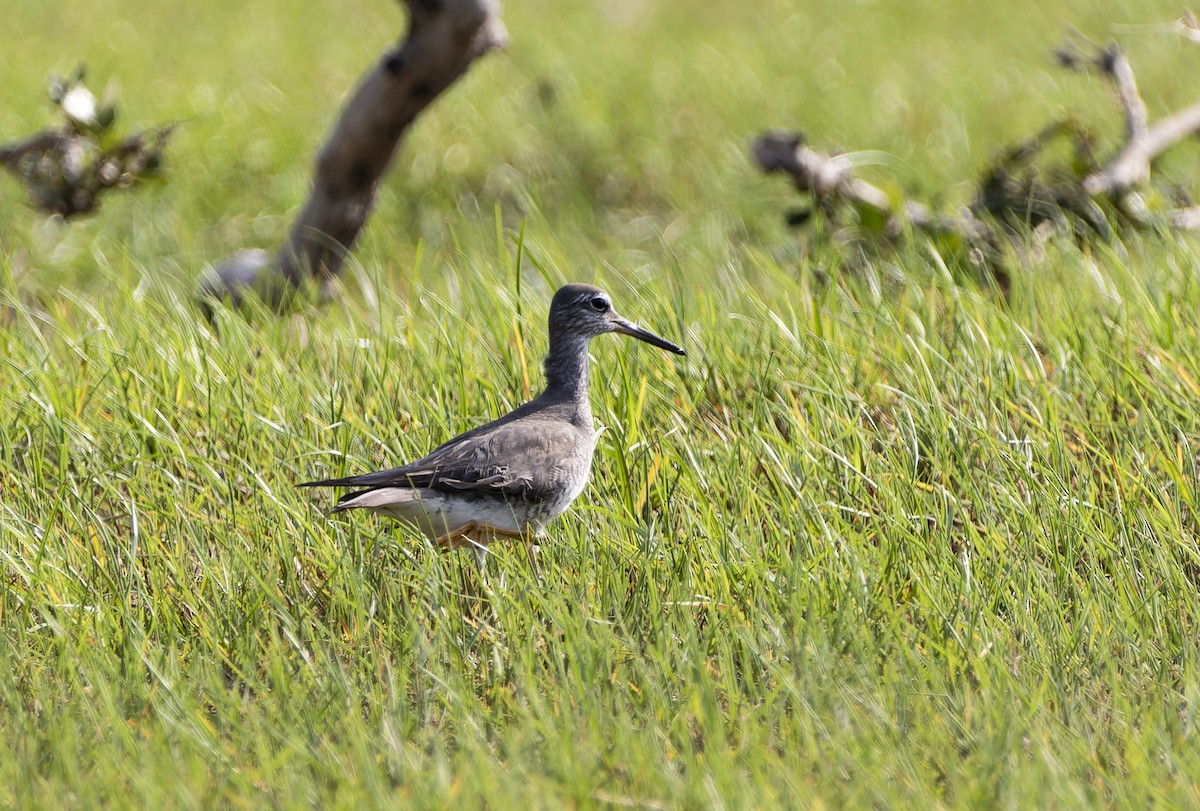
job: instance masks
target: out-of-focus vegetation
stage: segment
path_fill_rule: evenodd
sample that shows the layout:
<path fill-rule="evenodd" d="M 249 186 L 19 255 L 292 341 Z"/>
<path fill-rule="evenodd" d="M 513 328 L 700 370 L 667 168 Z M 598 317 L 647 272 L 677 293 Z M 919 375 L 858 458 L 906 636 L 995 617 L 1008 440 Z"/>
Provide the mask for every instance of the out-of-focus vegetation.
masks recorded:
<path fill-rule="evenodd" d="M 404 146 L 351 266 L 342 302 L 283 320 L 218 313 L 216 334 L 187 301 L 200 268 L 236 247 L 277 244 L 305 193 L 312 155 L 354 80 L 403 27 L 396 3 L 122 3 L 100 0 L 62 14 L 30 1 L 5 10 L 11 37 L 0 53 L 0 142 L 39 128 L 46 118 L 43 76 L 83 61 L 139 102 L 129 127 L 180 120 L 164 182 L 111 198 L 96 215 L 64 226 L 28 210 L 15 183 L 0 187 L 0 652 L 0 803 L 18 806 L 640 807 L 1197 805 L 1197 506 L 1200 327 L 1196 244 L 1154 234 L 1088 249 L 1056 240 L 1015 274 L 1007 301 L 925 244 L 854 268 L 835 250 L 802 255 L 780 217 L 793 191 L 756 173 L 746 149 L 765 126 L 800 127 L 822 143 L 873 149 L 899 187 L 954 197 L 995 146 L 1016 141 L 1085 100 L 1080 81 L 1044 68 L 1066 25 L 1098 38 L 1121 32 L 1153 114 L 1192 102 L 1194 47 L 1162 32 L 1112 28 L 1173 19 L 1169 3 L 514 4 L 504 10 L 512 46 L 485 59 L 422 120 Z M 331 520 L 296 480 L 396 463 L 511 407 L 537 389 L 549 295 L 565 279 L 605 284 L 625 313 L 688 346 L 680 362 L 613 340 L 594 344 L 593 403 L 602 434 L 590 488 L 541 549 L 542 581 L 519 546 L 492 556 L 490 597 L 468 556 L 430 554 L 415 536 L 364 517 Z"/>
<path fill-rule="evenodd" d="M 120 137 L 110 130 L 118 114 L 114 99 L 99 102 L 84 82 L 85 68 L 79 65 L 69 76 L 51 75 L 48 91 L 50 99 L 58 108 L 64 122 L 0 146 L 0 164 L 22 183 L 34 208 L 42 213 L 66 218 L 95 211 L 101 194 L 115 188 L 127 188 L 140 178 L 155 173 L 161 162 L 163 151 L 173 128 L 168 126 Z"/>

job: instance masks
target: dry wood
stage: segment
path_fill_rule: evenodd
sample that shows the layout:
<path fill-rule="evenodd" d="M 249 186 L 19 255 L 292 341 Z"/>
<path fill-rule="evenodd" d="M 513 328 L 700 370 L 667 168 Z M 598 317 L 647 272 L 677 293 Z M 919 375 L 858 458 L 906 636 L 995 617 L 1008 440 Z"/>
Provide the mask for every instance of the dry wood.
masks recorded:
<path fill-rule="evenodd" d="M 1112 78 L 1126 117 L 1126 137 L 1131 141 L 1142 136 L 1147 130 L 1149 117 L 1147 109 L 1138 89 L 1132 68 L 1123 50 L 1113 43 L 1101 53 L 1101 65 L 1106 74 Z"/>
<path fill-rule="evenodd" d="M 272 258 L 263 251 L 244 251 L 214 268 L 201 285 L 202 297 L 230 297 L 235 304 L 252 287 L 270 304 L 278 307 L 294 289 L 309 279 L 318 279 L 324 293 L 328 282 L 338 275 L 372 209 L 379 181 L 388 169 L 400 141 L 416 117 L 486 52 L 504 45 L 507 39 L 496 0 L 404 0 L 409 12 L 409 28 L 405 42 L 383 54 L 353 94 L 317 157 L 312 190 L 285 243 Z"/>
<path fill-rule="evenodd" d="M 1094 55 L 1087 57 L 1073 39 L 1069 39 L 1055 53 L 1062 65 L 1070 69 L 1082 71 L 1094 66 L 1100 69 L 1113 83 L 1125 115 L 1127 142 L 1143 136 L 1148 126 L 1148 111 L 1138 89 L 1132 66 L 1123 50 L 1114 42 L 1103 48 L 1097 47 Z"/>
<path fill-rule="evenodd" d="M 1095 56 L 1085 57 L 1073 41 L 1069 41 L 1055 53 L 1063 65 L 1073 69 L 1085 69 L 1091 65 L 1100 68 L 1113 83 L 1125 114 L 1126 124 L 1126 142 L 1115 158 L 1105 166 L 1091 173 L 1083 180 L 1082 188 L 1090 197 L 1109 196 L 1118 202 L 1135 188 L 1149 181 L 1152 162 L 1178 143 L 1200 132 L 1200 104 L 1186 108 L 1153 124 L 1149 124 L 1149 114 L 1138 90 L 1132 67 L 1122 49 L 1115 43 L 1098 50 Z M 1196 30 L 1195 19 L 1189 14 L 1174 26 L 1187 37 Z"/>
<path fill-rule="evenodd" d="M 1039 242 L 1049 234 L 1071 231 L 1083 239 L 1092 234 L 1106 240 L 1113 235 L 1113 218 L 1135 228 L 1165 224 L 1178 230 L 1200 230 L 1200 206 L 1187 205 L 1175 210 L 1152 212 L 1140 192 L 1150 183 L 1152 163 L 1171 148 L 1200 132 L 1200 102 L 1152 123 L 1139 91 L 1132 67 L 1123 50 L 1114 43 L 1102 48 L 1089 44 L 1087 51 L 1071 38 L 1055 53 L 1063 66 L 1076 70 L 1100 69 L 1113 84 L 1125 118 L 1125 139 L 1114 157 L 1106 163 L 1096 160 L 1093 135 L 1071 119 L 1053 123 L 1040 133 L 1009 150 L 984 171 L 975 200 L 951 219 L 913 201 L 895 202 L 880 189 L 855 176 L 852 156 L 822 153 L 807 146 L 799 134 L 776 131 L 765 132 L 753 145 L 753 154 L 764 172 L 786 171 L 799 191 L 812 195 L 823 212 L 836 219 L 837 203 L 845 204 L 886 223 L 885 234 L 892 237 L 906 226 L 934 235 L 957 234 L 976 256 L 995 268 L 1002 257 L 1000 234 L 1007 233 L 1016 248 Z M 1051 142 L 1065 138 L 1074 146 L 1074 159 L 1060 165 L 1033 164 Z M 1173 28 L 1200 43 L 1200 25 L 1190 13 Z"/>
<path fill-rule="evenodd" d="M 13 166 L 31 154 L 39 154 L 65 148 L 71 137 L 70 133 L 57 130 L 47 130 L 35 134 L 19 141 L 0 145 L 0 165 Z"/>
<path fill-rule="evenodd" d="M 1173 27 L 1174 30 L 1193 42 L 1200 43 L 1200 22 L 1193 10 L 1187 9 L 1184 13 L 1180 20 L 1176 21 Z"/>
<path fill-rule="evenodd" d="M 1169 211 L 1167 215 L 1172 227 L 1181 230 L 1195 230 L 1200 229 L 1200 206 L 1189 206 L 1191 207 L 1182 208 Z"/>
<path fill-rule="evenodd" d="M 763 172 L 782 171 L 789 175 L 800 192 L 811 193 L 820 201 L 842 199 L 862 211 L 869 211 L 884 218 L 893 232 L 908 226 L 927 231 L 955 230 L 953 221 L 935 213 L 925 205 L 905 200 L 898 211 L 885 191 L 855 176 L 852 157 L 844 154 L 826 154 L 808 147 L 799 133 L 776 130 L 763 133 L 753 144 L 752 151 Z"/>
<path fill-rule="evenodd" d="M 1093 197 L 1103 195 L 1119 198 L 1135 187 L 1149 181 L 1152 162 L 1178 143 L 1200 132 L 1200 102 L 1160 120 L 1151 125 L 1137 137 L 1133 138 L 1107 166 L 1087 177 L 1083 182 L 1083 189 Z"/>
<path fill-rule="evenodd" d="M 92 212 L 99 206 L 101 196 L 110 189 L 130 186 L 139 178 L 152 172 L 157 168 L 174 126 L 170 125 L 130 135 L 110 146 L 105 146 L 96 133 L 67 125 L 42 131 L 19 141 L 0 145 L 0 165 L 14 175 L 25 185 L 32 205 L 41 212 L 68 218 Z"/>

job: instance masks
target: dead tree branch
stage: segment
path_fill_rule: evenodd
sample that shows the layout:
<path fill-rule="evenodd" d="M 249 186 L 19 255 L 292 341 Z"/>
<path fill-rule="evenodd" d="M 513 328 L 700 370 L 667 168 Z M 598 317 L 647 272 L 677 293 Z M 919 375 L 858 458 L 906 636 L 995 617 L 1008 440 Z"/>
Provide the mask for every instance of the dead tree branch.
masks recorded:
<path fill-rule="evenodd" d="M 1200 43 L 1200 21 L 1192 9 L 1187 9 L 1181 18 L 1173 25 L 1173 29 L 1181 35 L 1195 43 Z"/>
<path fill-rule="evenodd" d="M 1106 196 L 1119 200 L 1136 187 L 1149 181 L 1152 162 L 1175 145 L 1200 131 L 1200 103 L 1187 108 L 1150 125 L 1147 108 L 1138 90 L 1133 70 L 1123 50 L 1115 42 L 1098 50 L 1094 56 L 1086 57 L 1074 41 L 1069 40 L 1056 53 L 1061 64 L 1071 69 L 1084 70 L 1091 66 L 1099 68 L 1113 83 L 1126 118 L 1126 144 L 1109 164 L 1089 174 L 1083 181 L 1083 189 L 1090 197 Z M 1187 37 L 1197 30 L 1194 18 L 1189 14 L 1174 26 Z"/>
<path fill-rule="evenodd" d="M 468 69 L 478 57 L 505 44 L 508 36 L 500 20 L 497 0 L 403 0 L 409 11 L 409 28 L 405 42 L 385 53 L 370 69 L 344 109 L 317 157 L 312 189 L 285 242 L 272 258 L 264 251 L 245 251 L 216 266 L 200 284 L 204 299 L 229 297 L 236 305 L 252 287 L 272 306 L 279 307 L 290 293 L 310 279 L 318 280 L 325 295 L 328 283 L 337 277 L 374 205 L 378 184 L 390 165 L 402 137 L 419 114 Z"/>
<path fill-rule="evenodd" d="M 1133 70 L 1122 48 L 1113 43 L 1101 53 L 1102 66 L 1106 74 L 1112 78 L 1126 117 L 1126 138 L 1132 140 L 1141 137 L 1147 129 L 1149 118 L 1148 110 L 1138 90 Z"/>
<path fill-rule="evenodd" d="M 51 76 L 50 96 L 66 120 L 59 126 L 48 128 L 18 141 L 0 145 L 0 165 L 16 177 L 26 188 L 31 204 L 42 213 L 69 218 L 94 211 L 99 205 L 101 195 L 111 189 L 131 186 L 135 181 L 157 171 L 174 124 L 135 133 L 117 140 L 112 127 L 118 113 L 114 101 L 101 105 L 83 83 L 85 69 L 80 65 L 70 77 Z"/>
<path fill-rule="evenodd" d="M 1133 70 L 1123 49 L 1115 42 L 1103 48 L 1097 48 L 1093 56 L 1086 56 L 1072 38 L 1054 53 L 1065 68 L 1084 72 L 1090 67 L 1096 67 L 1112 81 L 1125 115 L 1127 142 L 1143 136 L 1148 126 L 1149 114 L 1138 89 Z"/>
<path fill-rule="evenodd" d="M 1131 140 L 1107 166 L 1087 177 L 1083 183 L 1084 190 L 1093 197 L 1104 195 L 1119 198 L 1135 187 L 1149 181 L 1152 162 L 1178 143 L 1200 132 L 1200 102 L 1154 123 L 1137 137 Z"/>
<path fill-rule="evenodd" d="M 1035 136 L 1005 151 L 984 170 L 971 204 L 951 218 L 913 201 L 894 201 L 879 188 L 855 176 L 852 156 L 822 153 L 806 145 L 801 135 L 776 131 L 765 132 L 753 143 L 753 155 L 764 172 L 787 172 L 799 192 L 812 195 L 820 211 L 835 221 L 848 207 L 860 213 L 857 222 L 870 223 L 889 240 L 907 228 L 937 237 L 950 235 L 969 248 L 973 261 L 981 260 L 999 273 L 1004 236 L 1016 248 L 1035 245 L 1051 234 L 1068 231 L 1080 239 L 1109 239 L 1120 225 L 1136 228 L 1163 226 L 1183 230 L 1200 230 L 1200 206 L 1193 205 L 1186 194 L 1175 194 L 1179 208 L 1152 211 L 1140 193 L 1150 184 L 1152 165 L 1163 153 L 1200 132 L 1200 102 L 1153 122 L 1138 89 L 1132 65 L 1119 45 L 1081 47 L 1073 38 L 1054 53 L 1062 65 L 1072 70 L 1101 70 L 1112 83 L 1124 114 L 1124 138 L 1110 161 L 1097 160 L 1094 133 L 1071 119 L 1053 123 Z M 1200 42 L 1200 25 L 1190 13 L 1172 28 Z M 1064 140 L 1073 147 L 1070 158 L 1054 160 L 1046 147 Z"/>
<path fill-rule="evenodd" d="M 861 212 L 869 212 L 885 220 L 889 232 L 896 233 L 908 227 L 930 232 L 954 231 L 954 220 L 934 213 L 929 207 L 914 201 L 903 201 L 898 210 L 884 191 L 856 176 L 852 157 L 845 154 L 826 154 L 807 147 L 802 134 L 774 129 L 763 134 L 753 143 L 752 152 L 763 171 L 769 173 L 779 171 L 788 174 L 799 192 L 812 194 L 821 204 L 843 199 Z"/>
<path fill-rule="evenodd" d="M 26 187 L 32 206 L 44 213 L 69 218 L 96 210 L 102 194 L 109 189 L 129 187 L 140 177 L 157 169 L 173 127 L 167 126 L 150 131 L 133 134 L 109 146 L 102 145 L 89 133 L 80 133 L 68 127 L 45 130 L 18 142 L 0 146 L 0 164 L 21 180 Z"/>
<path fill-rule="evenodd" d="M 1186 208 L 1176 209 L 1168 212 L 1168 218 L 1173 228 L 1180 230 L 1195 230 L 1200 229 L 1200 206 L 1191 206 Z"/>

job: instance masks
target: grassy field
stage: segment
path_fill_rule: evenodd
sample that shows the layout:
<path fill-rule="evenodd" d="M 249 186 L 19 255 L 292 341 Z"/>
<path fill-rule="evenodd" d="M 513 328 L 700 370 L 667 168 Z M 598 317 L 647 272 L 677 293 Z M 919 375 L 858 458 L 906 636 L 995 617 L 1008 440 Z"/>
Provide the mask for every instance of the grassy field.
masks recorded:
<path fill-rule="evenodd" d="M 395 3 L 93 1 L 61 13 L 32 0 L 5 7 L 0 142 L 50 123 L 44 76 L 86 61 L 94 83 L 119 86 L 124 128 L 179 119 L 164 181 L 110 198 L 96 216 L 67 225 L 40 220 L 6 176 L 0 188 L 0 807 L 975 808 L 1200 807 L 1200 470 L 1200 243 L 1156 234 L 1086 250 L 1061 242 L 1015 273 L 1009 301 L 921 244 L 858 268 L 832 250 L 805 256 L 780 216 L 795 198 L 786 182 L 757 175 L 745 152 L 764 126 L 804 128 L 817 144 L 886 151 L 875 179 L 956 206 L 992 150 L 1074 110 L 1119 133 L 1121 120 L 1103 82 L 1056 72 L 1047 55 L 1068 27 L 1126 42 L 1153 116 L 1195 100 L 1196 46 L 1127 25 L 1172 21 L 1179 7 L 1159 0 L 869 3 L 509 3 L 510 50 L 487 58 L 421 121 L 400 154 L 335 304 L 285 320 L 221 313 L 214 331 L 188 302 L 200 270 L 238 248 L 276 244 L 304 197 L 313 153 L 349 86 L 403 26 Z M 622 312 L 689 349 L 685 360 L 615 337 L 594 343 L 593 405 L 602 433 L 589 490 L 550 530 L 537 570 L 522 546 L 499 549 L 482 584 L 470 554 L 432 554 L 416 536 L 365 516 L 327 518 L 330 494 L 296 490 L 295 481 L 389 466 L 514 406 L 540 387 L 546 309 L 555 286 L 572 279 L 606 285 Z"/>

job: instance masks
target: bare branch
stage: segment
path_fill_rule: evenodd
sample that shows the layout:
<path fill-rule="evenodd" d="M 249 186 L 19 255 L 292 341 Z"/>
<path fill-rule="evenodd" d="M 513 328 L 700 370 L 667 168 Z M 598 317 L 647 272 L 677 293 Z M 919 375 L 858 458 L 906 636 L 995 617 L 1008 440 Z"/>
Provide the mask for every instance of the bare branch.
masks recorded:
<path fill-rule="evenodd" d="M 1146 131 L 1148 124 L 1148 112 L 1144 102 L 1139 93 L 1132 68 L 1123 50 L 1115 43 L 1111 43 L 1100 56 L 1106 74 L 1111 77 L 1116 87 L 1117 93 L 1125 112 L 1127 140 L 1132 141 L 1142 136 Z"/>
<path fill-rule="evenodd" d="M 287 239 L 269 266 L 247 261 L 243 252 L 215 268 L 201 284 L 202 296 L 230 297 L 237 303 L 246 287 L 259 286 L 261 273 L 277 272 L 287 284 L 264 283 L 259 289 L 270 304 L 279 305 L 287 291 L 314 277 L 325 284 L 338 275 L 373 207 L 378 183 L 389 167 L 399 143 L 416 117 L 469 68 L 478 57 L 505 44 L 508 36 L 499 18 L 497 0 L 405 0 L 410 16 L 407 40 L 381 57 L 351 97 L 317 157 L 312 190 Z"/>
<path fill-rule="evenodd" d="M 1061 47 L 1054 52 L 1061 65 L 1072 70 L 1084 72 L 1091 68 L 1098 68 L 1112 81 L 1125 114 L 1127 142 L 1139 137 L 1146 131 L 1149 119 L 1147 109 L 1138 89 L 1132 67 L 1120 46 L 1114 42 L 1103 48 L 1095 46 L 1096 54 L 1091 56 L 1086 55 L 1074 39 L 1068 38 Z"/>
<path fill-rule="evenodd" d="M 29 155 L 43 153 L 63 148 L 70 139 L 69 135 L 59 130 L 45 130 L 23 140 L 6 144 L 0 146 L 0 163 L 13 168 L 24 158 Z"/>
<path fill-rule="evenodd" d="M 1186 9 L 1182 17 L 1173 26 L 1174 30 L 1193 42 L 1200 44 L 1200 20 L 1197 19 L 1195 12 L 1190 9 Z"/>
<path fill-rule="evenodd" d="M 1108 195 L 1119 198 L 1134 187 L 1149 180 L 1152 161 L 1180 142 L 1200 132 L 1200 102 L 1150 125 L 1142 134 L 1130 141 L 1114 160 L 1102 169 L 1089 175 L 1083 182 L 1084 191 L 1091 196 Z"/>
<path fill-rule="evenodd" d="M 1173 228 L 1180 230 L 1196 230 L 1200 229 L 1200 206 L 1191 206 L 1185 208 L 1177 209 L 1167 212 L 1167 218 Z"/>
<path fill-rule="evenodd" d="M 782 171 L 788 174 L 799 191 L 811 193 L 819 200 L 842 199 L 862 211 L 869 211 L 886 219 L 892 229 L 908 225 L 926 231 L 955 230 L 952 221 L 936 214 L 925 205 L 906 200 L 898 211 L 883 190 L 855 176 L 853 162 L 849 155 L 828 155 L 809 148 L 800 134 L 786 131 L 768 131 L 760 136 L 751 147 L 754 157 L 764 172 Z"/>
<path fill-rule="evenodd" d="M 68 218 L 94 211 L 99 205 L 101 195 L 111 188 L 130 186 L 136 180 L 157 168 L 174 125 L 133 134 L 108 147 L 90 131 L 81 132 L 71 126 L 47 129 L 14 143 L 0 145 L 0 165 L 17 177 L 25 186 L 33 206 L 41 212 Z"/>

